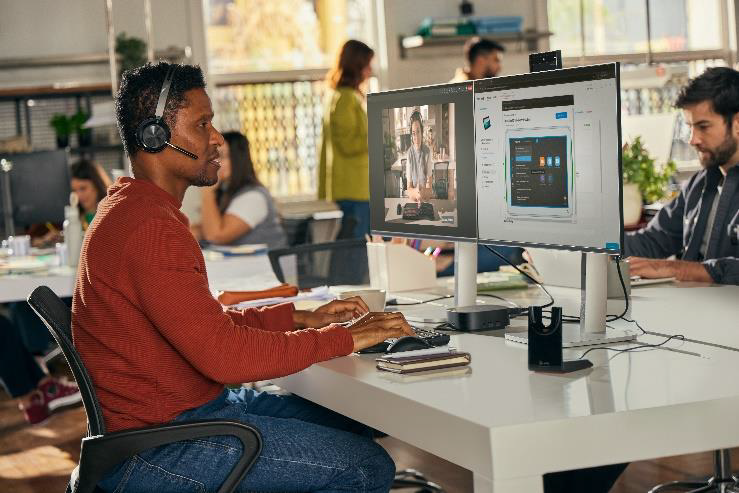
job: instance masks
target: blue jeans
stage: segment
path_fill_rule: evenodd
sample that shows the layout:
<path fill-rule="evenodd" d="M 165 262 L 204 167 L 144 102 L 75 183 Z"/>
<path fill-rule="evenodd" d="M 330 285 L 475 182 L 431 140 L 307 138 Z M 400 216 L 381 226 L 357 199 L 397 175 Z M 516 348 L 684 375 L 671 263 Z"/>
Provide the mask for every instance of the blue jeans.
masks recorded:
<path fill-rule="evenodd" d="M 296 396 L 278 396 L 243 388 L 236 391 L 226 390 L 216 399 L 202 406 L 182 413 L 175 421 L 221 418 L 250 424 L 260 431 L 263 441 L 262 453 L 236 491 L 250 491 L 387 492 L 391 486 L 395 470 L 394 463 L 384 449 L 371 440 L 373 430 L 361 424 Z M 215 492 L 238 459 L 241 447 L 240 442 L 233 437 L 215 436 L 206 439 L 188 440 L 146 451 L 121 464 L 99 485 L 106 490 L 118 493 L 151 492 Z"/>
<path fill-rule="evenodd" d="M 340 233 L 341 239 L 358 238 L 364 238 L 364 234 L 369 234 L 370 230 L 370 213 L 369 202 L 365 201 L 343 200 L 335 201 L 343 213 L 342 224 L 342 228 Z"/>

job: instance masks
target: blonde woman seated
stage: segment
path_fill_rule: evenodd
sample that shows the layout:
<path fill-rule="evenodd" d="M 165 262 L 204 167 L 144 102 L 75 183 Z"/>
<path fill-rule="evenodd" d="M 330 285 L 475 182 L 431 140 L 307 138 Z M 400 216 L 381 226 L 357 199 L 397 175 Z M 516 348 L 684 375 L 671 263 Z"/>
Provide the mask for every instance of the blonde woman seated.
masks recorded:
<path fill-rule="evenodd" d="M 268 191 L 257 178 L 251 157 L 247 138 L 239 132 L 227 132 L 223 134 L 225 144 L 220 149 L 220 159 L 221 167 L 218 173 L 218 183 L 212 187 L 203 187 L 202 195 L 201 224 L 193 226 L 193 232 L 197 239 L 211 244 L 223 245 L 266 244 L 271 248 L 286 246 L 286 234 L 281 224 L 274 200 Z"/>

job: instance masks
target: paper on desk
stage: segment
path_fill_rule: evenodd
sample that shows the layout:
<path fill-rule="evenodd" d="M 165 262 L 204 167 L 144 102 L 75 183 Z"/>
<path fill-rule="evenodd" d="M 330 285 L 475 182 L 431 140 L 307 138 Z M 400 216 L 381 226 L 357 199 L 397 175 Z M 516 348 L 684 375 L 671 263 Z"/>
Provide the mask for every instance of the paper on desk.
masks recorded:
<path fill-rule="evenodd" d="M 327 286 L 321 286 L 308 291 L 301 292 L 297 295 L 292 297 L 286 297 L 268 298 L 243 302 L 229 307 L 234 308 L 246 308 L 264 306 L 274 304 L 290 302 L 295 302 L 309 300 L 323 300 L 325 301 L 334 299 L 336 297 L 330 293 Z"/>
<path fill-rule="evenodd" d="M 265 290 L 273 288 L 282 284 L 272 272 L 266 272 L 261 274 L 250 275 L 247 277 L 238 277 L 227 279 L 213 280 L 210 286 L 210 290 L 214 297 L 217 297 L 219 291 L 245 291 L 243 290 L 256 291 Z"/>

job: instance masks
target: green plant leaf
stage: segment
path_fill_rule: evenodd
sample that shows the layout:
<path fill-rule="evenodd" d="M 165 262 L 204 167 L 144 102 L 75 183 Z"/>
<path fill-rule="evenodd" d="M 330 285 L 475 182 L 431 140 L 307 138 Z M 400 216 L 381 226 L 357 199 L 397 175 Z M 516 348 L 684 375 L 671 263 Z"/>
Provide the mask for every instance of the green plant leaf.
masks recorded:
<path fill-rule="evenodd" d="M 638 184 L 644 203 L 653 203 L 663 198 L 670 178 L 676 170 L 676 164 L 672 161 L 668 162 L 660 172 L 655 167 L 655 162 L 641 141 L 641 137 L 637 136 L 631 143 L 627 143 L 623 146 L 622 155 L 622 173 L 624 182 Z"/>

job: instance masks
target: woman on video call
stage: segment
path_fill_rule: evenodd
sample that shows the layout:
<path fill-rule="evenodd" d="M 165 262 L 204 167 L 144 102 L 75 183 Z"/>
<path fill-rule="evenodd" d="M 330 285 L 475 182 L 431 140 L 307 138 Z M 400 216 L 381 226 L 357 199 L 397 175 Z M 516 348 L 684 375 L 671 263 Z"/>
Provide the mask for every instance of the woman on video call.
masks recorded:
<path fill-rule="evenodd" d="M 430 151 L 424 142 L 423 123 L 421 115 L 419 111 L 414 111 L 410 117 L 411 139 L 411 146 L 408 151 L 407 156 L 406 174 L 407 182 L 407 196 L 412 200 L 416 202 L 420 202 L 430 197 L 431 185 L 431 175 L 429 167 Z"/>

